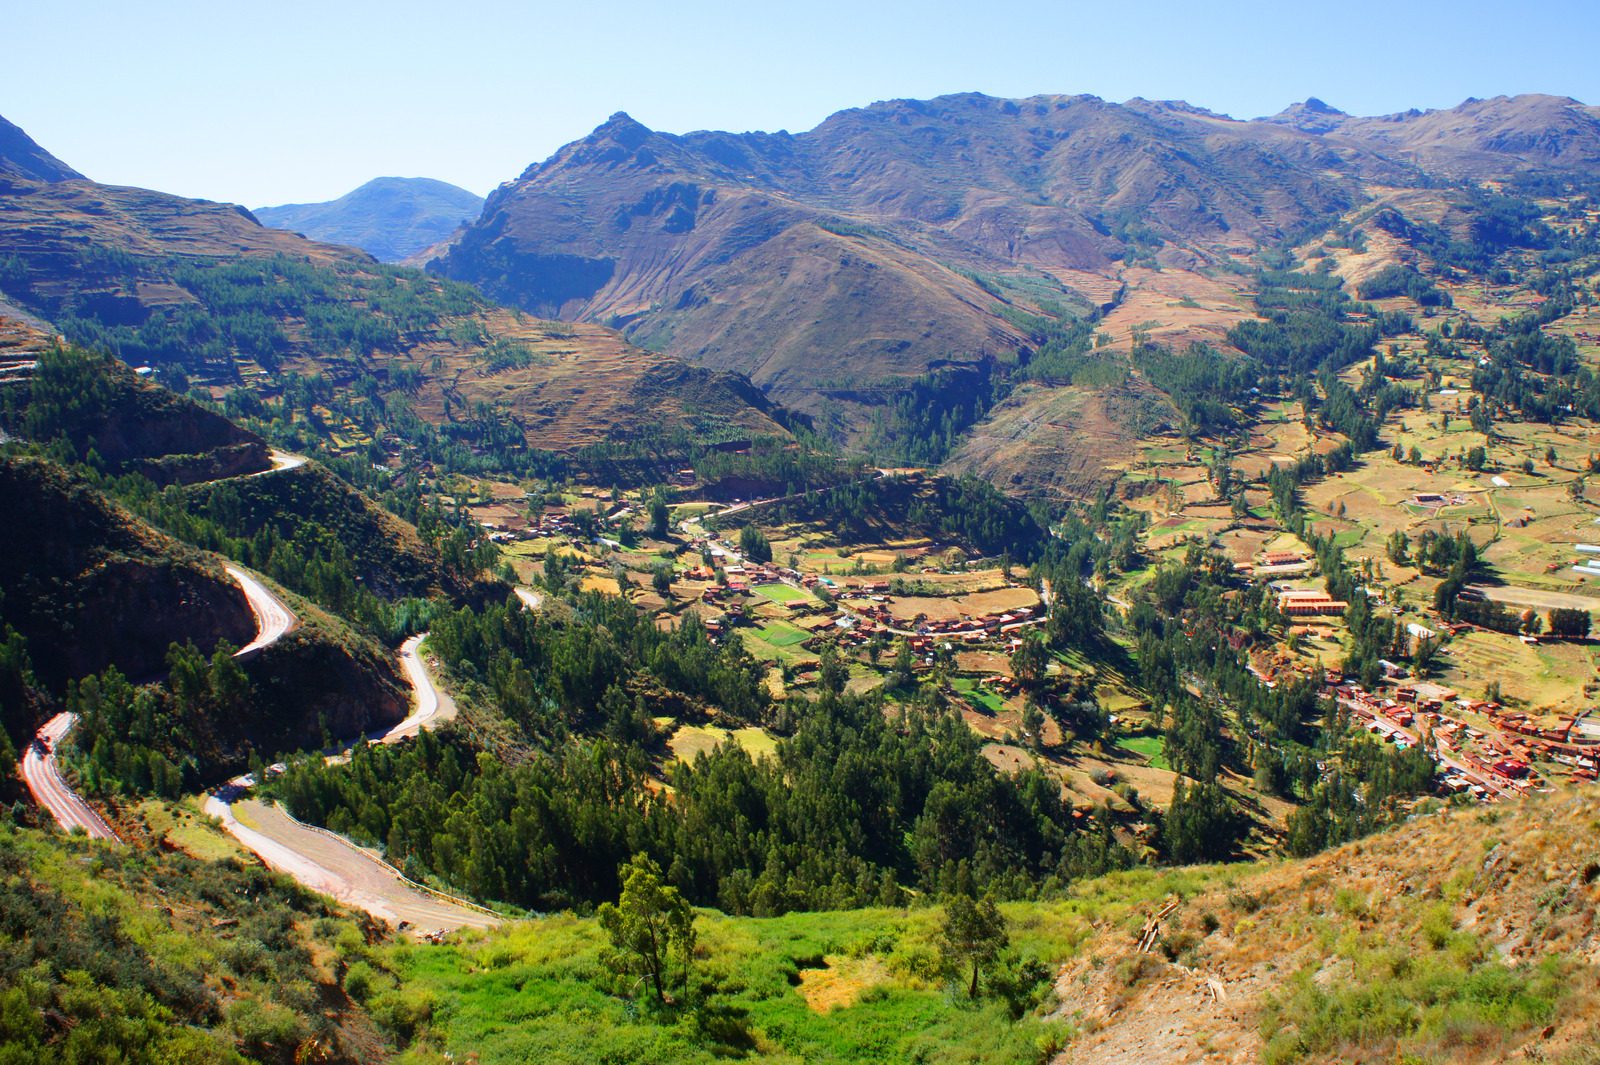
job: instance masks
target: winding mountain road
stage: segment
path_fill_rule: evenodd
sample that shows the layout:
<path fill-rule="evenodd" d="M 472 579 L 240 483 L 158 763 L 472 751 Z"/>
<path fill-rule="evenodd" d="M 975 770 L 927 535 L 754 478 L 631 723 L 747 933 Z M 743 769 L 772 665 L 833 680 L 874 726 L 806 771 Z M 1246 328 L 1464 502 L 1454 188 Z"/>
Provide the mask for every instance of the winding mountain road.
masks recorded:
<path fill-rule="evenodd" d="M 235 653 L 235 657 L 250 656 L 271 645 L 294 628 L 298 620 L 291 610 L 269 590 L 252 576 L 236 566 L 228 565 L 224 569 L 240 586 L 255 617 L 258 631 L 256 638 Z"/>
<path fill-rule="evenodd" d="M 501 921 L 494 913 L 461 899 L 419 885 L 377 855 L 332 832 L 301 823 L 280 808 L 245 796 L 256 781 L 246 775 L 235 778 L 205 800 L 204 812 L 217 818 L 224 830 L 268 865 L 307 887 L 396 924 L 441 931 L 470 927 L 488 927 Z M 396 743 L 455 716 L 454 703 L 434 686 L 417 651 L 426 633 L 408 638 L 401 648 L 402 670 L 413 691 L 412 711 L 402 722 L 371 738 L 378 743 Z M 329 762 L 344 762 L 349 756 L 343 752 L 327 756 Z"/>
<path fill-rule="evenodd" d="M 96 812 L 67 786 L 60 774 L 55 757 L 55 750 L 60 741 L 76 723 L 77 715 L 65 712 L 54 716 L 41 727 L 25 753 L 20 766 L 23 778 L 38 805 L 47 811 L 64 830 L 82 829 L 89 837 L 120 843 L 120 839 Z"/>
<path fill-rule="evenodd" d="M 21 775 L 35 802 L 50 815 L 64 831 L 82 828 L 90 837 L 120 843 L 120 838 L 90 806 L 67 785 L 59 770 L 56 754 L 60 742 L 76 723 L 77 715 L 63 712 L 49 719 L 37 732 L 20 762 Z M 225 570 L 241 588 L 256 620 L 258 632 L 255 639 L 235 653 L 235 657 L 251 656 L 275 642 L 295 627 L 299 620 L 282 601 L 252 576 L 235 566 L 227 565 Z"/>
<path fill-rule="evenodd" d="M 301 823 L 280 808 L 246 797 L 255 780 L 244 774 L 205 798 L 204 809 L 234 838 L 268 865 L 312 889 L 398 925 L 439 930 L 491 926 L 501 919 L 491 911 L 416 883 L 377 855 L 332 832 Z M 56 762 L 55 749 L 76 722 L 76 715 L 62 712 L 43 725 L 21 759 L 21 772 L 36 802 L 66 830 L 81 829 L 92 837 L 120 843 L 120 838 L 91 807 L 64 782 Z M 456 716 L 454 701 L 435 687 L 418 653 L 426 633 L 409 638 L 399 650 L 403 674 L 413 693 L 411 713 L 400 723 L 368 739 L 383 743 L 396 743 Z M 235 655 L 249 658 L 275 643 L 299 625 L 295 613 L 259 580 L 239 567 L 228 563 L 224 570 L 240 587 L 255 619 L 258 634 Z M 295 468 L 307 462 L 304 457 L 273 451 L 273 468 L 249 476 L 258 476 Z M 536 610 L 542 605 L 542 595 L 519 587 L 517 595 L 527 609 Z"/>

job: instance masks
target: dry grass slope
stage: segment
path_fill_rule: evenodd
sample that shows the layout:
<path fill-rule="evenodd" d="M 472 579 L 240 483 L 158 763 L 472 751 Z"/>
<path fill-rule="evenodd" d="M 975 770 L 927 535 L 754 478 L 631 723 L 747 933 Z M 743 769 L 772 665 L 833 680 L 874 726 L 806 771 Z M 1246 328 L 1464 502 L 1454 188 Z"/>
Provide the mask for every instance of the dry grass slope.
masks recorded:
<path fill-rule="evenodd" d="M 1422 815 L 1390 832 L 1305 860 L 1229 875 L 1180 901 L 1151 954 L 1136 952 L 1137 917 L 1101 926 L 1058 980 L 1063 1014 L 1085 1033 L 1057 1059 L 1058 1065 L 1151 1062 L 1488 1062 L 1512 1060 L 1589 1063 L 1600 1028 L 1600 930 L 1595 921 L 1600 892 L 1600 796 L 1570 793 L 1491 810 L 1465 809 Z"/>

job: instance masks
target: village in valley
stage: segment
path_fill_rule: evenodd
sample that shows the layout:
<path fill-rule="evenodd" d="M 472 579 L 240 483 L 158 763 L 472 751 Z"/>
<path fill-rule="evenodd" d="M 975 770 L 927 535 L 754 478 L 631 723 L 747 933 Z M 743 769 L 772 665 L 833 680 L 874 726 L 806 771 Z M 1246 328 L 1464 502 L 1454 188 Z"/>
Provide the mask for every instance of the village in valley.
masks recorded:
<path fill-rule="evenodd" d="M 1126 615 L 1160 568 L 1200 549 L 1230 566 L 1237 595 L 1262 584 L 1275 610 L 1269 630 L 1230 637 L 1251 673 L 1269 688 L 1300 678 L 1318 679 L 1327 705 L 1384 746 L 1425 749 L 1436 763 L 1435 793 L 1477 801 L 1595 781 L 1600 764 L 1600 655 L 1590 640 L 1591 584 L 1600 574 L 1600 509 L 1587 496 L 1587 479 L 1600 469 L 1600 430 L 1579 417 L 1535 422 L 1474 391 L 1475 374 L 1490 362 L 1482 330 L 1541 306 L 1540 293 L 1441 272 L 1427 307 L 1404 295 L 1353 304 L 1348 320 L 1409 316 L 1410 330 L 1386 334 L 1377 354 L 1344 367 L 1337 378 L 1352 389 L 1397 386 L 1412 398 L 1383 417 L 1379 445 L 1299 491 L 1307 538 L 1334 544 L 1361 581 L 1362 606 L 1393 620 L 1395 639 L 1373 673 L 1350 668 L 1349 599 L 1333 594 L 1313 543 L 1295 533 L 1272 496 L 1270 474 L 1340 451 L 1346 438 L 1317 421 L 1306 396 L 1253 394 L 1250 415 L 1231 431 L 1201 435 L 1172 424 L 1151 431 L 1110 468 L 1116 504 L 1138 524 L 1139 561 L 1093 578 L 1112 641 L 1127 651 Z M 878 536 L 847 536 L 824 521 L 798 521 L 779 498 L 743 498 L 682 468 L 658 489 L 617 489 L 577 480 L 508 482 L 451 475 L 433 486 L 499 545 L 505 575 L 530 588 L 564 576 L 582 591 L 624 596 L 663 629 L 698 625 L 715 644 L 733 640 L 761 664 L 781 722 L 804 710 L 825 668 L 841 669 L 848 692 L 884 691 L 891 714 L 909 689 L 931 690 L 983 739 L 985 757 L 1002 771 L 1033 765 L 1051 772 L 1084 818 L 1106 809 L 1138 831 L 1144 811 L 1165 809 L 1176 781 L 1163 752 L 1168 716 L 1113 659 L 1055 648 L 1019 679 L 1018 654 L 1050 618 L 1050 584 L 1006 557 L 980 557 L 970 544 L 934 540 L 886 522 Z M 662 717 L 662 768 L 731 741 L 758 755 L 772 750 L 781 731 L 719 717 L 713 709 L 698 723 Z M 1340 274 L 1351 291 L 1406 252 L 1375 227 L 1368 238 L 1299 249 L 1302 270 Z M 1268 837 L 1281 830 L 1292 807 L 1246 776 L 1224 769 L 1220 780 Z M 1591 302 L 1541 328 L 1572 337 L 1586 363 L 1600 367 L 1600 313 Z M 1470 583 L 1454 587 L 1440 545 L 1469 541 L 1478 562 Z M 884 468 L 866 476 L 919 482 L 938 471 Z M 1235 320 L 1238 294 L 1216 306 L 1218 320 Z M 1057 712 L 1065 704 L 1093 708 L 1091 722 Z"/>
<path fill-rule="evenodd" d="M 1600 468 L 1600 428 L 1577 416 L 1546 424 L 1502 410 L 1490 421 L 1487 398 L 1473 389 L 1474 372 L 1490 364 L 1485 346 L 1471 330 L 1538 308 L 1545 298 L 1524 288 L 1440 279 L 1446 307 L 1423 307 L 1404 296 L 1374 300 L 1373 309 L 1413 315 L 1414 331 L 1387 339 L 1379 356 L 1348 367 L 1339 376 L 1354 389 L 1373 376 L 1414 390 L 1419 401 L 1389 414 L 1379 448 L 1308 486 L 1302 496 L 1311 529 L 1336 545 L 1363 576 L 1368 604 L 1396 621 L 1397 640 L 1375 684 L 1341 672 L 1348 646 L 1343 618 L 1351 605 L 1330 595 L 1311 547 L 1287 530 L 1261 479 L 1266 470 L 1334 451 L 1342 437 L 1313 427 L 1305 410 L 1292 399 L 1271 400 L 1257 424 L 1222 447 L 1179 437 L 1151 440 L 1128 465 L 1124 483 L 1141 486 L 1129 503 L 1149 515 L 1145 541 L 1157 558 L 1176 558 L 1196 544 L 1225 554 L 1242 583 L 1267 583 L 1283 620 L 1281 639 L 1256 643 L 1249 651 L 1251 672 L 1268 685 L 1317 673 L 1353 723 L 1388 745 L 1428 748 L 1438 763 L 1438 792 L 1484 799 L 1595 782 L 1600 763 L 1600 655 L 1590 639 L 1590 616 L 1600 602 L 1592 587 L 1600 570 L 1600 514 L 1587 483 Z M 1453 593 L 1458 608 L 1445 617 L 1436 599 L 1448 573 L 1422 557 L 1428 545 L 1462 535 L 1474 544 L 1481 572 Z M 1600 367 L 1600 312 L 1591 301 L 1543 329 L 1572 338 L 1585 365 Z M 1342 272 L 1352 289 L 1384 260 L 1376 247 L 1362 256 L 1348 249 L 1308 249 L 1307 257 Z M 1124 597 L 1149 577 L 1149 570 L 1129 574 L 1113 592 Z"/>

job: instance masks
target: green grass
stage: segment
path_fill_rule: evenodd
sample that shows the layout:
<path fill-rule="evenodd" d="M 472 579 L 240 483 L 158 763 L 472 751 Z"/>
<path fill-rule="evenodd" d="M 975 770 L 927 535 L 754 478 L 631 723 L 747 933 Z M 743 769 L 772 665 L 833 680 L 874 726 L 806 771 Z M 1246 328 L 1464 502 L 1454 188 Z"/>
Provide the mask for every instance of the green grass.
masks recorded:
<path fill-rule="evenodd" d="M 139 847 L 116 847 L 0 825 L 0 992 L 0 1057 L 9 1062 L 234 1062 L 294 1060 L 296 1050 L 316 1037 L 336 1060 L 360 1060 L 364 1051 L 348 1044 L 336 1025 L 363 1011 L 344 999 L 335 982 L 340 962 L 356 963 L 369 952 L 363 928 L 323 900 L 253 863 L 196 860 L 183 854 Z M 149 803 L 140 812 L 158 832 L 187 817 L 181 809 Z"/>
<path fill-rule="evenodd" d="M 1507 1050 L 1531 1029 L 1557 1019 L 1562 1000 L 1570 990 L 1568 966 L 1561 958 L 1551 957 L 1538 964 L 1506 965 L 1492 948 L 1472 933 L 1455 930 L 1448 905 L 1441 903 L 1424 912 L 1412 943 L 1398 942 L 1376 933 L 1340 936 L 1329 951 L 1348 963 L 1348 973 L 1333 981 L 1319 980 L 1310 968 L 1292 975 L 1283 990 L 1269 996 L 1263 1013 L 1262 1034 L 1268 1040 L 1263 1060 L 1273 1065 L 1325 1058 L 1446 1063 L 1469 1057 L 1485 1061 L 1487 1049 Z"/>
<path fill-rule="evenodd" d="M 1333 540 L 1339 548 L 1349 548 L 1359 544 L 1366 538 L 1366 528 L 1357 527 L 1337 533 Z"/>
<path fill-rule="evenodd" d="M 1005 711 L 1003 699 L 992 690 L 978 683 L 973 677 L 959 677 L 952 681 L 952 686 L 970 701 L 987 709 L 992 713 L 997 714 Z"/>
<path fill-rule="evenodd" d="M 796 646 L 809 638 L 809 633 L 785 621 L 775 620 L 761 625 L 756 631 L 757 636 L 764 642 L 781 649 Z"/>
<path fill-rule="evenodd" d="M 814 601 L 812 596 L 807 592 L 787 584 L 777 583 L 760 585 L 754 588 L 755 592 L 779 603 L 810 602 Z"/>
<path fill-rule="evenodd" d="M 1152 735 L 1142 735 L 1122 738 L 1119 742 L 1120 747 L 1133 753 L 1145 760 L 1154 768 L 1165 769 L 1171 768 L 1165 757 L 1161 737 Z"/>
<path fill-rule="evenodd" d="M 601 963 L 602 935 L 594 921 L 566 915 L 515 925 L 452 947 L 395 947 L 389 962 L 402 978 L 401 991 L 433 1017 L 430 1039 L 462 1061 L 471 1054 L 484 1065 L 531 1061 L 554 1065 L 596 1062 L 709 1063 L 728 1056 L 783 1063 L 1042 1062 L 1072 1033 L 1066 1023 L 1042 1021 L 1034 1007 L 1017 1020 L 993 997 L 972 1004 L 946 981 L 936 940 L 942 910 L 921 908 L 793 914 L 775 918 L 734 918 L 703 911 L 698 920 L 699 952 L 693 979 L 702 1008 L 659 1012 L 625 997 L 632 980 L 620 985 Z M 1005 905 L 1014 950 L 1038 960 L 1046 977 L 1035 990 L 1048 991 L 1048 973 L 1087 937 L 1092 913 L 1134 905 L 1150 891 L 1136 888 L 1111 899 Z M 839 964 L 840 974 L 872 971 L 852 997 L 824 1014 L 810 1007 L 798 987 L 801 970 L 820 968 L 828 958 L 866 961 L 870 965 Z"/>

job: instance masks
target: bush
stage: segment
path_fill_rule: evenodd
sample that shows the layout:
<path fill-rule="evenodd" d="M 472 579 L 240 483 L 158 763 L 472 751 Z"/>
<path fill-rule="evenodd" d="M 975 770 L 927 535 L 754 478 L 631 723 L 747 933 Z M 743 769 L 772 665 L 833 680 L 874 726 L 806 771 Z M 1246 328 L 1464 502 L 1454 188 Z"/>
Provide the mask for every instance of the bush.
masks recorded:
<path fill-rule="evenodd" d="M 355 1001 L 364 1003 L 372 995 L 375 973 L 371 966 L 365 962 L 356 962 L 348 968 L 345 974 L 343 984 L 346 993 Z"/>

